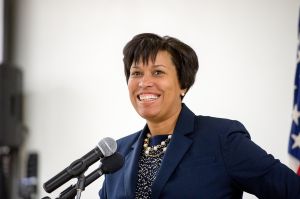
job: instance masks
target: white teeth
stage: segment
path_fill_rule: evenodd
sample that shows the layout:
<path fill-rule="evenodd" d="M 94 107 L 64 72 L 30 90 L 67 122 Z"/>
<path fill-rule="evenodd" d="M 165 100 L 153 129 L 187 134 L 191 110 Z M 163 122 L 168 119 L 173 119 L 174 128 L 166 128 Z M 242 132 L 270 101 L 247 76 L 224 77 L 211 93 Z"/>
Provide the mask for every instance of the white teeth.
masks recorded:
<path fill-rule="evenodd" d="M 154 100 L 158 98 L 158 96 L 154 95 L 139 95 L 139 99 L 142 101 L 149 101 Z"/>

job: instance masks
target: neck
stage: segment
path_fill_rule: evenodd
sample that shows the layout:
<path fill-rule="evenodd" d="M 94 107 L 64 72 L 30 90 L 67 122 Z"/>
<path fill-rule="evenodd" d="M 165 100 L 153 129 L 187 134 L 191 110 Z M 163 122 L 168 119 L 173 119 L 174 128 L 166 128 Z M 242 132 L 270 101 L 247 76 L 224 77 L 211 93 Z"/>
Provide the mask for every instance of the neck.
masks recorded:
<path fill-rule="evenodd" d="M 153 121 L 147 120 L 147 124 L 149 129 L 152 136 L 159 135 L 173 134 L 173 132 L 175 128 L 178 117 L 181 110 L 181 107 L 177 112 L 170 117 L 165 120 L 157 122 L 158 121 Z"/>

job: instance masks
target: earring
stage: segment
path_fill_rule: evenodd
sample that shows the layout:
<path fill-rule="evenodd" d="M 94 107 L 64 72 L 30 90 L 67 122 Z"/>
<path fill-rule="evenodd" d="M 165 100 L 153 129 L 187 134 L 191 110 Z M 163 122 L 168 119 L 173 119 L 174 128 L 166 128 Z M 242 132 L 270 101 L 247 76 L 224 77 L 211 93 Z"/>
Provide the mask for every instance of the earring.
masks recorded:
<path fill-rule="evenodd" d="M 182 91 L 181 96 L 184 97 L 185 93 L 183 92 Z"/>

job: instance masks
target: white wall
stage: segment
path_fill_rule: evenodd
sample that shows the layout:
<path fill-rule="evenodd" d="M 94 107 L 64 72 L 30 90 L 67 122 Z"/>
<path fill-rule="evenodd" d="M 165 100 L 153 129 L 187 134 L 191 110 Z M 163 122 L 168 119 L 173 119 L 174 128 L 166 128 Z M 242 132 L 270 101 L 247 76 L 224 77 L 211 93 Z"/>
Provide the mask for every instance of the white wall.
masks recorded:
<path fill-rule="evenodd" d="M 122 63 L 122 48 L 134 35 L 143 32 L 152 32 L 176 37 L 192 46 L 198 54 L 200 65 L 196 83 L 187 95 L 184 101 L 195 113 L 237 119 L 244 123 L 251 134 L 254 141 L 287 164 L 287 146 L 291 120 L 293 84 L 296 61 L 298 12 L 299 4 L 298 0 L 177 0 L 150 0 L 30 0 L 18 0 L 15 63 L 25 71 L 25 120 L 30 132 L 27 142 L 27 149 L 38 151 L 40 155 L 39 177 L 41 185 L 47 180 L 74 160 L 80 157 L 94 147 L 101 138 L 109 136 L 117 139 L 142 128 L 145 122 L 136 114 L 129 101 Z M 103 179 L 102 178 L 93 184 L 82 194 L 82 198 L 96 198 Z M 40 197 L 47 195 L 40 186 Z M 51 194 L 53 198 L 59 194 L 60 189 Z M 246 195 L 248 199 L 256 197 Z"/>

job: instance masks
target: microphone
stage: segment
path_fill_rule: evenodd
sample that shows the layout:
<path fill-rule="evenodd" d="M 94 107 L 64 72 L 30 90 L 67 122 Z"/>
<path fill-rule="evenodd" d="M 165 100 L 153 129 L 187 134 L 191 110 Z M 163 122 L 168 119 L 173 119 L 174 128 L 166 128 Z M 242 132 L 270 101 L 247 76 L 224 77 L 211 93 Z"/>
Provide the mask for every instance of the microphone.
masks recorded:
<path fill-rule="evenodd" d="M 101 161 L 100 167 L 87 176 L 86 177 L 84 185 L 84 187 L 86 187 L 97 179 L 104 174 L 108 174 L 113 173 L 120 169 L 123 166 L 124 162 L 124 157 L 119 153 L 117 152 L 111 156 L 103 158 Z M 61 193 L 58 199 L 70 199 L 75 197 L 76 195 L 77 190 L 76 189 L 76 185 L 71 185 L 71 186 Z"/>
<path fill-rule="evenodd" d="M 45 183 L 43 185 L 44 190 L 48 193 L 50 193 L 59 187 L 66 182 L 73 178 L 78 176 L 87 170 L 89 166 L 96 162 L 97 161 L 101 158 L 110 156 L 116 152 L 117 148 L 117 144 L 115 140 L 111 138 L 107 137 L 99 141 L 98 145 L 96 147 L 81 158 L 72 162 L 69 166 L 59 173 L 53 177 Z"/>

